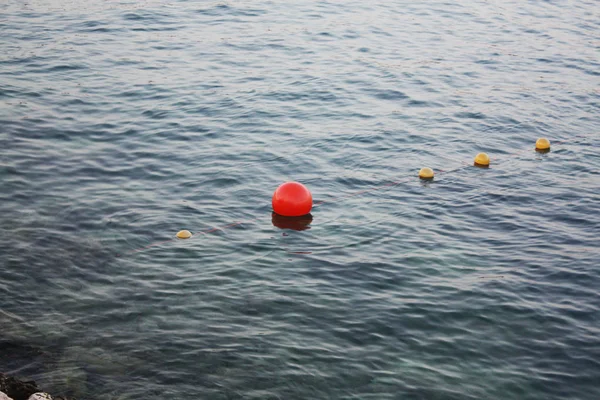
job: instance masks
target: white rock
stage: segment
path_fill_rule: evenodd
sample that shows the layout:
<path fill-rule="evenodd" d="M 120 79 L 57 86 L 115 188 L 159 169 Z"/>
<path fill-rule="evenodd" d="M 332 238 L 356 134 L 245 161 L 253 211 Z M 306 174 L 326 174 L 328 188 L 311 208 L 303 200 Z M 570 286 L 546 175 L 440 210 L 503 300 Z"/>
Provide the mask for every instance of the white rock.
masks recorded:
<path fill-rule="evenodd" d="M 40 392 L 31 395 L 28 400 L 52 400 L 52 398 L 49 394 Z"/>
<path fill-rule="evenodd" d="M 0 400 L 11 400 L 13 399 L 9 397 L 4 393 L 0 391 Z"/>

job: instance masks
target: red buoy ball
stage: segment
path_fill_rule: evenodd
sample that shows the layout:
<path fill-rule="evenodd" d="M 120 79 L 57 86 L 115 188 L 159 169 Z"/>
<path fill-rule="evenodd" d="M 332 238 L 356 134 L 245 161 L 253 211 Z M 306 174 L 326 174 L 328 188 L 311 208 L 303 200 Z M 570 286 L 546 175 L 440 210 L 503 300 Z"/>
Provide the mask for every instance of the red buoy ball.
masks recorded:
<path fill-rule="evenodd" d="M 310 192 L 303 184 L 296 182 L 287 182 L 280 185 L 275 191 L 272 198 L 273 211 L 278 214 L 283 216 L 292 217 L 303 216 L 310 213 L 312 206 L 312 196 Z"/>

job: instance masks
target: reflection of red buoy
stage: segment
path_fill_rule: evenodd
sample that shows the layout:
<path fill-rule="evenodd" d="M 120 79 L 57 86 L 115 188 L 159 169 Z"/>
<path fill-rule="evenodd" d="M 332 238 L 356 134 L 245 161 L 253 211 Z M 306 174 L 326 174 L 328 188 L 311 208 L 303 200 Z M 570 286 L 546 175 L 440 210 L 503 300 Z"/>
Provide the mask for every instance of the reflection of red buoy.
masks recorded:
<path fill-rule="evenodd" d="M 313 219 L 312 215 L 308 214 L 303 216 L 295 217 L 290 217 L 282 216 L 274 212 L 272 214 L 272 224 L 276 227 L 282 229 L 289 229 L 299 231 L 310 229 L 310 225 Z"/>
<path fill-rule="evenodd" d="M 302 216 L 310 213 L 312 206 L 312 196 L 309 190 L 303 185 L 297 182 L 286 182 L 279 186 L 275 191 L 272 198 L 272 204 L 274 212 L 280 215 L 289 217 Z"/>

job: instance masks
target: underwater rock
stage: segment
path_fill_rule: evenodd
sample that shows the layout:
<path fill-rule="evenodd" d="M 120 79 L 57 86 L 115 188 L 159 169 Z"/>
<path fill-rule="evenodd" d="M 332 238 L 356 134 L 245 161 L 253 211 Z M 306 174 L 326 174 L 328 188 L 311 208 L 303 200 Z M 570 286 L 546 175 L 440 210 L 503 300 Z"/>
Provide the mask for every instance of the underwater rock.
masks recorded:
<path fill-rule="evenodd" d="M 39 344 L 42 345 L 49 342 L 54 342 L 70 335 L 70 330 L 64 322 L 66 317 L 58 317 L 53 314 L 51 318 L 45 319 L 37 319 L 35 323 L 21 316 L 0 308 L 0 325 L 2 329 L 0 333 L 0 339 L 11 341 L 26 341 L 33 345 Z"/>
<path fill-rule="evenodd" d="M 36 386 L 35 382 L 31 381 L 20 381 L 14 378 L 10 377 L 0 374 L 0 391 L 6 394 L 14 400 L 28 400 L 29 396 L 40 391 Z"/>
<path fill-rule="evenodd" d="M 52 400 L 52 397 L 41 391 L 33 381 L 21 381 L 12 377 L 8 377 L 1 373 L 0 374 L 0 391 L 8 395 L 8 400 Z M 62 397 L 58 397 L 53 400 L 68 400 Z M 48 397 L 40 397 L 40 395 L 45 395 Z M 0 400 L 5 400 L 1 396 Z M 35 394 L 39 397 L 34 397 Z"/>

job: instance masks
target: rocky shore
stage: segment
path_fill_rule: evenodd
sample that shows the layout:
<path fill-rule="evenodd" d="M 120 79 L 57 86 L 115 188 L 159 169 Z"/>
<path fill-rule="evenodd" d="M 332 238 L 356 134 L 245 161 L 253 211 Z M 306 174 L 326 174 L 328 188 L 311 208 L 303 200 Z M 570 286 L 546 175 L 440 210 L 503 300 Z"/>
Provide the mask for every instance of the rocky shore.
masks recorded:
<path fill-rule="evenodd" d="M 39 389 L 34 381 L 22 381 L 12 377 L 8 377 L 0 372 L 0 400 L 76 400 L 74 399 L 69 399 L 62 397 L 53 397 Z"/>

